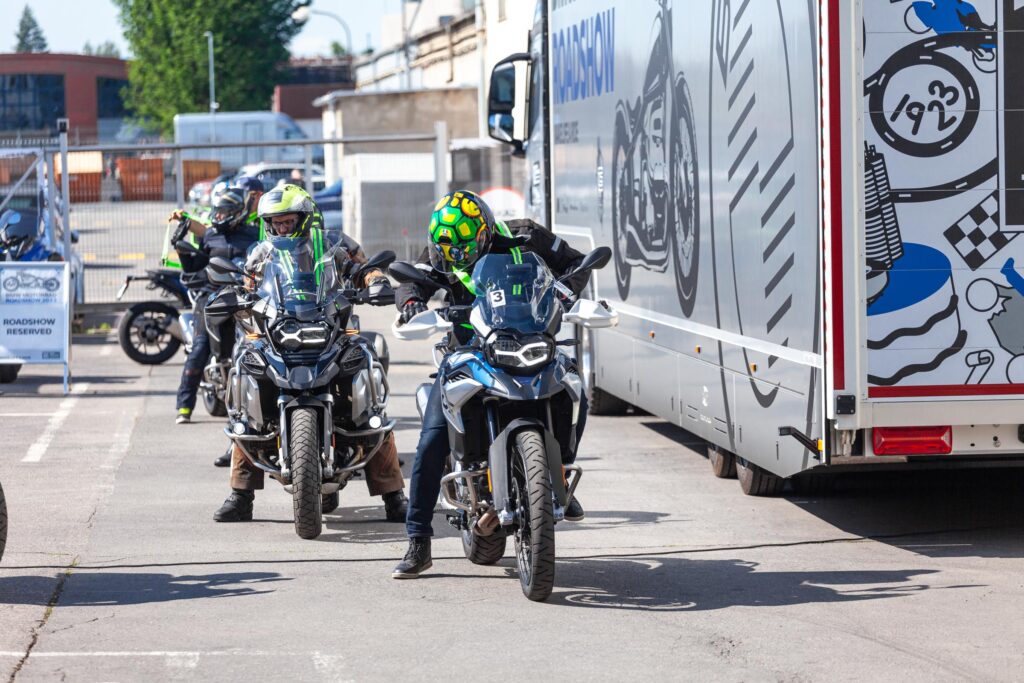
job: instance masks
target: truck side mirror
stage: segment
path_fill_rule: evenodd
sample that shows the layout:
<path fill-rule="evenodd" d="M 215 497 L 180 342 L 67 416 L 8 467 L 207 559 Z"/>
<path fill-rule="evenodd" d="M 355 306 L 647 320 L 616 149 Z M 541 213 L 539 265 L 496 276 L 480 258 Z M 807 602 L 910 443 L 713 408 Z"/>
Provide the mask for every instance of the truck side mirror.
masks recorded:
<path fill-rule="evenodd" d="M 515 119 L 513 113 L 517 103 L 516 82 L 516 62 L 530 63 L 531 59 L 528 53 L 515 53 L 497 63 L 491 73 L 488 101 L 488 125 L 490 137 L 506 144 L 512 145 L 516 154 L 521 154 L 524 149 L 524 141 L 515 137 Z"/>

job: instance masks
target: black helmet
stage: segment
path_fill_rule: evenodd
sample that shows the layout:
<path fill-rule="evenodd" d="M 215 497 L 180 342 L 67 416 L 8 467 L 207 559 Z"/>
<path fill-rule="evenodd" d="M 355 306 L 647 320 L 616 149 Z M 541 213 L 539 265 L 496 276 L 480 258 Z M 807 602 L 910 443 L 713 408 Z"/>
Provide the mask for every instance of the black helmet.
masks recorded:
<path fill-rule="evenodd" d="M 220 194 L 212 208 L 211 217 L 211 224 L 220 231 L 232 231 L 241 225 L 245 219 L 246 200 L 241 189 L 234 187 L 230 187 Z"/>
<path fill-rule="evenodd" d="M 256 207 L 252 200 L 254 196 L 262 195 L 265 191 L 264 185 L 259 179 L 252 176 L 241 176 L 232 182 L 232 187 L 236 188 L 242 191 L 246 208 L 251 213 L 256 211 Z"/>

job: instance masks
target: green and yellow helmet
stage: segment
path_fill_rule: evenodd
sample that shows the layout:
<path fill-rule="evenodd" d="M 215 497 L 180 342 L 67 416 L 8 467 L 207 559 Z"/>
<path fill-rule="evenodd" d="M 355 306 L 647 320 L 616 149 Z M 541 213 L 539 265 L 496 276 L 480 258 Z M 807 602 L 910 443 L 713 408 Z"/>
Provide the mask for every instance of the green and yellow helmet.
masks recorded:
<path fill-rule="evenodd" d="M 264 221 L 269 233 L 276 236 L 298 238 L 307 236 L 314 225 L 316 216 L 316 206 L 312 198 L 304 188 L 291 184 L 284 184 L 265 193 L 260 199 L 258 206 L 258 217 Z M 295 214 L 294 224 L 278 228 L 273 225 L 273 218 L 285 216 L 289 214 Z"/>
<path fill-rule="evenodd" d="M 430 258 L 434 269 L 443 272 L 451 272 L 456 269 L 467 270 L 487 251 L 495 224 L 491 210 L 479 196 L 467 190 L 457 190 L 442 197 L 435 206 L 428 229 L 430 241 Z"/>

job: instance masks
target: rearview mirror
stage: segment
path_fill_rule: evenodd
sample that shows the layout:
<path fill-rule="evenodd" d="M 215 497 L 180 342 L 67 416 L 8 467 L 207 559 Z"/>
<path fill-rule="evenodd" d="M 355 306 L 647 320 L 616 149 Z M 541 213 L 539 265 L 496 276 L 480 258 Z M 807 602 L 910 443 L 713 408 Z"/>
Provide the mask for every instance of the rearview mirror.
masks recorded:
<path fill-rule="evenodd" d="M 378 253 L 371 257 L 365 265 L 364 267 L 368 269 L 383 269 L 396 260 L 396 253 L 390 250 L 386 250 Z"/>
<path fill-rule="evenodd" d="M 560 278 L 559 281 L 565 281 L 570 279 L 579 274 L 602 268 L 607 265 L 611 258 L 612 252 L 610 248 L 606 246 L 602 246 L 595 249 L 586 255 L 577 268 Z"/>
<path fill-rule="evenodd" d="M 513 113 L 517 105 L 517 73 L 516 66 L 517 62 L 531 63 L 531 56 L 526 53 L 516 53 L 498 62 L 492 70 L 489 87 L 487 122 L 490 137 L 514 147 L 514 154 L 522 154 L 524 149 L 524 141 L 515 137 L 516 122 Z"/>
<path fill-rule="evenodd" d="M 230 274 L 234 273 L 241 274 L 242 270 L 229 259 L 222 257 L 212 257 L 209 262 L 208 271 L 219 274 Z"/>
<path fill-rule="evenodd" d="M 388 271 L 390 276 L 400 283 L 427 285 L 433 284 L 427 275 L 410 263 L 404 262 L 394 262 L 389 266 Z"/>

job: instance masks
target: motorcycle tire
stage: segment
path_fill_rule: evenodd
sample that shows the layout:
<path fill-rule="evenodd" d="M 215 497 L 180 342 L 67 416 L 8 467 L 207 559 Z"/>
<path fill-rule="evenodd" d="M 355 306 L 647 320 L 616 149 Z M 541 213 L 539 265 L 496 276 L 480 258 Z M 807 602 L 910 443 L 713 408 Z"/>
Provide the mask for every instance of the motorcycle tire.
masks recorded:
<path fill-rule="evenodd" d="M 20 371 L 21 365 L 19 364 L 2 364 L 0 367 L 0 384 L 15 382 Z"/>
<path fill-rule="evenodd" d="M 470 529 L 461 531 L 463 549 L 466 558 L 475 565 L 492 565 L 499 561 L 504 556 L 507 538 L 506 532 L 499 527 L 489 536 L 480 536 Z"/>
<path fill-rule="evenodd" d="M 6 501 L 2 485 L 0 485 L 0 560 L 2 560 L 6 544 L 8 528 L 8 518 Z"/>
<path fill-rule="evenodd" d="M 205 390 L 202 392 L 204 407 L 209 415 L 215 417 L 226 417 L 228 413 L 225 403 L 217 397 L 216 392 Z"/>
<path fill-rule="evenodd" d="M 544 442 L 540 434 L 534 430 L 522 430 L 515 435 L 512 470 L 514 497 L 520 514 L 519 525 L 515 532 L 515 545 L 517 565 L 522 591 L 527 598 L 533 601 L 545 601 L 553 590 L 555 571 L 555 551 L 554 520 L 550 474 Z"/>
<path fill-rule="evenodd" d="M 629 239 L 627 225 L 632 219 L 632 187 L 628 180 L 627 168 L 628 158 L 629 133 L 624 113 L 620 111 L 616 118 L 613 141 L 612 172 L 612 243 L 616 284 L 620 299 L 626 301 L 629 293 L 631 277 L 631 267 L 626 260 Z M 627 179 L 624 185 L 623 174 L 627 174 Z M 627 197 L 620 196 L 627 193 Z"/>
<path fill-rule="evenodd" d="M 158 337 L 158 341 L 165 341 L 167 345 L 158 351 L 149 353 L 135 343 L 132 332 L 136 321 L 150 313 L 152 317 L 163 316 L 178 317 L 177 310 L 166 304 L 159 302 L 143 302 L 133 305 L 122 317 L 118 326 L 118 339 L 121 347 L 127 356 L 135 362 L 146 365 L 157 365 L 165 362 L 175 355 L 181 346 L 181 341 L 174 337 L 166 330 Z"/>
<path fill-rule="evenodd" d="M 320 456 L 320 432 L 317 412 L 311 408 L 301 407 L 293 410 L 290 416 L 290 425 L 288 439 L 291 462 L 293 497 L 293 510 L 295 529 L 298 536 L 307 540 L 317 538 L 322 532 L 322 472 Z"/>
<path fill-rule="evenodd" d="M 340 505 L 340 491 L 336 491 L 333 493 L 320 496 L 322 500 L 321 505 L 323 514 L 328 514 L 334 512 Z"/>

